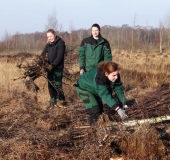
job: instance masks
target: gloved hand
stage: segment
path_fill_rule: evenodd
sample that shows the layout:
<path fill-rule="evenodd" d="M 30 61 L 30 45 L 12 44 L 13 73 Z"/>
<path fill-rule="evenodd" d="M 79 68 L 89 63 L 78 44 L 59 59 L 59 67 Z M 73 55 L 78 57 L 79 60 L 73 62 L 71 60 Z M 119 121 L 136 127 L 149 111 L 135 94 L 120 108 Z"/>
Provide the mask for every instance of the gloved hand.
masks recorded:
<path fill-rule="evenodd" d="M 50 72 L 52 70 L 53 66 L 50 64 L 46 66 L 47 72 Z"/>
<path fill-rule="evenodd" d="M 116 110 L 119 115 L 121 118 L 123 120 L 127 118 L 128 118 L 127 113 L 126 115 L 125 110 L 122 109 L 118 107 L 117 106 Z"/>
<path fill-rule="evenodd" d="M 85 69 L 81 69 L 80 71 L 80 75 L 83 75 L 85 71 L 83 70 Z"/>

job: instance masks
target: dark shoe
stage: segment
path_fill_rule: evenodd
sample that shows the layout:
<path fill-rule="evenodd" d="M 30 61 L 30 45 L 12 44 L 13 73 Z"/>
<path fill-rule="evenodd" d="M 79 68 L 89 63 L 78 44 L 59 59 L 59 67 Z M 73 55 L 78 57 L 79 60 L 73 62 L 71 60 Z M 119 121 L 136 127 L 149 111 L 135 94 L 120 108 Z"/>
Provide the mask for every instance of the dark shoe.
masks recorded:
<path fill-rule="evenodd" d="M 56 107 L 57 107 L 55 103 L 54 102 L 50 102 L 49 106 L 45 109 L 50 109 Z"/>

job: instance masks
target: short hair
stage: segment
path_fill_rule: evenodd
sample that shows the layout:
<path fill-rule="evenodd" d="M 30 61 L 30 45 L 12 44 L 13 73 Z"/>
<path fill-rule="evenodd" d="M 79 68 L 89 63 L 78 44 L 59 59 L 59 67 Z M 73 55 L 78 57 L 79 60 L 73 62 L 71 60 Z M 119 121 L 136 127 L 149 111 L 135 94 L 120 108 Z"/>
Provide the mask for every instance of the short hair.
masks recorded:
<path fill-rule="evenodd" d="M 97 27 L 99 30 L 100 32 L 100 28 L 99 24 L 95 23 L 96 24 L 93 24 L 91 28 L 93 27 Z"/>

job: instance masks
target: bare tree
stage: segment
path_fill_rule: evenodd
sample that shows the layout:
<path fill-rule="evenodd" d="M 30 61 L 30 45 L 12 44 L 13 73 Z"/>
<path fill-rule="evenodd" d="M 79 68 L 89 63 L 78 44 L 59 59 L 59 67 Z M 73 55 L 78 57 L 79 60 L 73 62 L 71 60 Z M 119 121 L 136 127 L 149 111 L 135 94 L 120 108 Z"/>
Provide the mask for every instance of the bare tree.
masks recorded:
<path fill-rule="evenodd" d="M 58 27 L 59 24 L 58 23 L 57 16 L 55 8 L 52 13 L 50 14 L 52 15 L 48 15 L 47 24 L 45 26 L 45 30 L 51 29 L 55 29 L 53 30 L 57 31 L 59 26 Z"/>
<path fill-rule="evenodd" d="M 139 25 L 135 26 L 134 29 L 136 29 L 137 41 L 138 46 L 140 43 L 141 30 L 141 26 Z"/>
<path fill-rule="evenodd" d="M 165 26 L 167 29 L 167 37 L 168 41 L 167 39 L 168 47 L 170 47 L 170 10 L 169 12 L 166 16 L 164 21 L 165 25 Z"/>
<path fill-rule="evenodd" d="M 8 51 L 10 48 L 10 44 L 11 34 L 9 34 L 6 30 L 3 38 L 5 42 L 5 46 Z"/>
<path fill-rule="evenodd" d="M 159 35 L 160 39 L 160 53 L 162 53 L 162 46 L 163 32 L 163 25 L 161 20 L 159 25 L 160 25 Z"/>
<path fill-rule="evenodd" d="M 70 22 L 69 25 L 69 30 L 70 34 L 69 45 L 72 46 L 73 39 L 73 35 L 74 27 L 72 22 Z"/>
<path fill-rule="evenodd" d="M 135 52 L 134 51 L 134 30 L 136 19 L 136 15 L 135 13 L 133 24 L 131 36 L 131 53 Z"/>
<path fill-rule="evenodd" d="M 120 49 L 120 29 L 118 25 L 117 27 L 117 45 L 119 51 Z"/>
<path fill-rule="evenodd" d="M 60 33 L 63 32 L 63 28 L 62 24 L 57 27 L 60 29 L 58 29 Z"/>

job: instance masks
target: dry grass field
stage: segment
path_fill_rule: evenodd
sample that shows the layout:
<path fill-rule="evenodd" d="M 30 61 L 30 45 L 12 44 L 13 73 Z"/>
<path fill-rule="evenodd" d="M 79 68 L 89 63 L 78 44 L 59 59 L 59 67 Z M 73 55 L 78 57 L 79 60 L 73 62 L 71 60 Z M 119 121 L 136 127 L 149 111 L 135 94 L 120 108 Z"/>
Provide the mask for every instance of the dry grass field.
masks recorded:
<path fill-rule="evenodd" d="M 67 54 L 65 68 L 69 71 L 64 75 L 63 86 L 68 104 L 68 108 L 54 108 L 46 110 L 48 104 L 49 96 L 47 88 L 47 81 L 45 77 L 40 77 L 35 80 L 35 84 L 39 87 L 38 93 L 33 88 L 29 88 L 24 83 L 29 79 L 21 78 L 24 71 L 16 66 L 21 64 L 26 65 L 31 64 L 36 57 L 34 54 L 19 53 L 16 54 L 6 54 L 0 56 L 0 136 L 0 160 L 72 160 L 123 160 L 166 160 L 170 159 L 170 132 L 169 121 L 165 121 L 149 125 L 148 123 L 133 127 L 128 127 L 124 128 L 118 116 L 113 112 L 110 118 L 106 113 L 101 116 L 97 125 L 90 128 L 82 128 L 80 127 L 87 124 L 87 116 L 84 107 L 75 91 L 73 85 L 77 80 L 79 73 L 79 69 L 77 63 L 77 53 Z M 113 61 L 117 62 L 121 68 L 120 72 L 126 95 L 129 101 L 131 101 L 129 111 L 129 120 L 149 118 L 153 111 L 155 117 L 166 115 L 170 115 L 170 54 L 165 54 L 152 53 L 148 54 L 140 53 L 129 54 L 125 52 L 121 53 L 113 52 Z M 104 140 L 106 134 L 109 136 Z M 107 114 L 108 109 L 105 110 Z M 139 108 L 141 108 L 139 113 Z"/>

